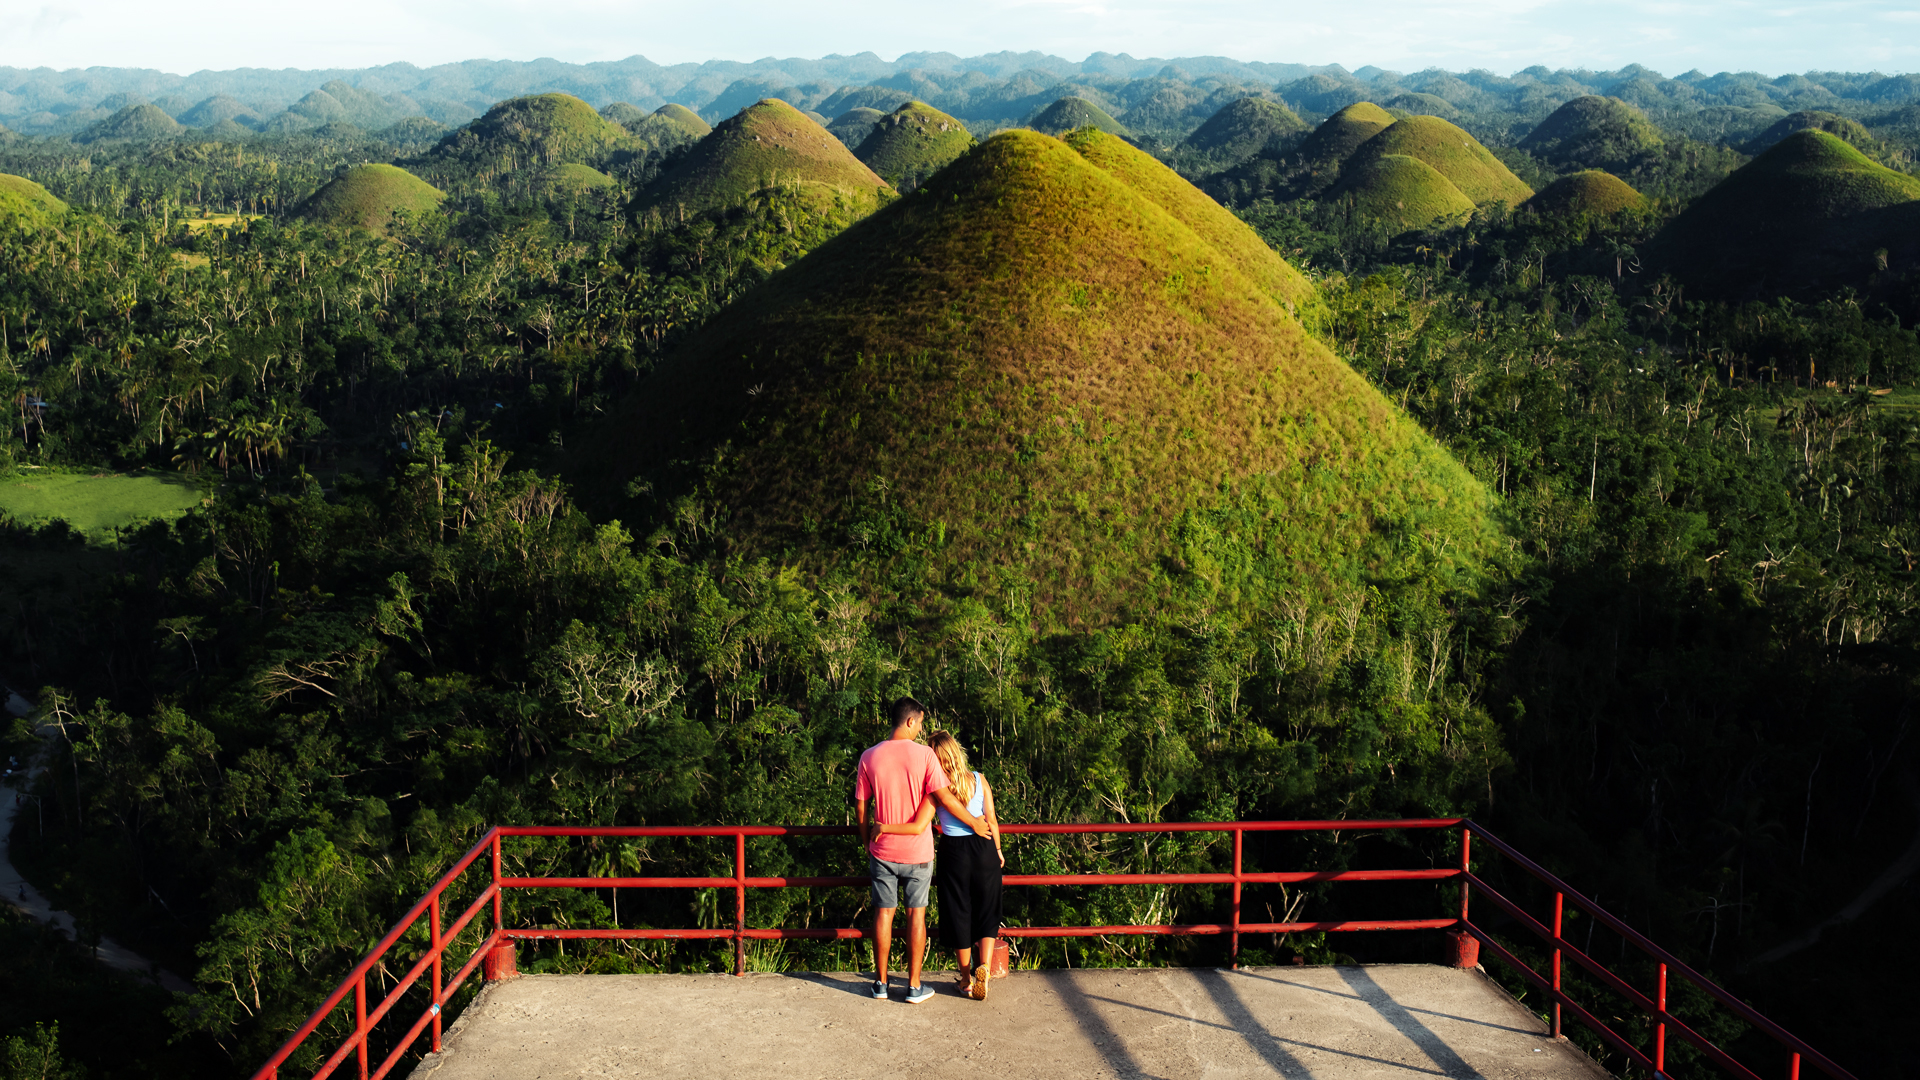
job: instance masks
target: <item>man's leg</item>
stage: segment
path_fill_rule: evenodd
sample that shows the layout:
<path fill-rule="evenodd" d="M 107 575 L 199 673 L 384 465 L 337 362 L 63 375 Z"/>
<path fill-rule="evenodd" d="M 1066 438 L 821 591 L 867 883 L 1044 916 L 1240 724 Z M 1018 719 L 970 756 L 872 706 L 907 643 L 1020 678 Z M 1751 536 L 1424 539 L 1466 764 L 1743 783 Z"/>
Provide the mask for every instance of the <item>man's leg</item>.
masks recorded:
<path fill-rule="evenodd" d="M 926 907 L 909 908 L 909 943 L 910 953 L 907 962 L 910 987 L 918 987 L 921 983 L 920 976 L 926 941 Z"/>
<path fill-rule="evenodd" d="M 884 984 L 887 980 L 890 957 L 891 931 L 895 908 L 876 908 L 874 922 L 874 947 L 876 979 Z"/>

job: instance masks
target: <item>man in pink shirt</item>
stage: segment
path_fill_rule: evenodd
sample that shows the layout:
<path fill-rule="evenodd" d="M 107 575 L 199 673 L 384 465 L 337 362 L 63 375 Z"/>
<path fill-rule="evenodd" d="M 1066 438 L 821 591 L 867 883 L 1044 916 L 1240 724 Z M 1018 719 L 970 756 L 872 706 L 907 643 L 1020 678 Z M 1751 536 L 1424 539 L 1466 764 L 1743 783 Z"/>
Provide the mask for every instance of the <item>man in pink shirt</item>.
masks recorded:
<path fill-rule="evenodd" d="M 855 789 L 859 835 L 868 852 L 872 902 L 875 910 L 874 933 L 876 980 L 872 986 L 872 997 L 886 1000 L 893 916 L 903 890 L 909 912 L 908 1003 L 918 1003 L 931 999 L 932 989 L 922 986 L 920 977 L 926 937 L 925 915 L 929 900 L 935 845 L 931 829 L 916 835 L 884 834 L 869 825 L 868 802 L 873 801 L 873 825 L 910 823 L 929 793 L 952 814 L 983 832 L 986 827 L 948 790 L 949 782 L 932 750 L 916 740 L 922 734 L 925 709 L 913 698 L 901 698 L 890 708 L 893 727 L 888 738 L 865 751 L 859 760 Z"/>

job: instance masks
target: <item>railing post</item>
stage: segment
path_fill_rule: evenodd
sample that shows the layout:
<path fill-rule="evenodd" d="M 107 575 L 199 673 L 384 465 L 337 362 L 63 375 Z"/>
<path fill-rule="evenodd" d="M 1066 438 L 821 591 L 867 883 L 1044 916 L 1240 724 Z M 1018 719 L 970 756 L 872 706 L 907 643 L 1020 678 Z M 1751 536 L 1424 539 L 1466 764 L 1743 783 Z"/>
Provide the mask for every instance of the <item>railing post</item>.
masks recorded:
<path fill-rule="evenodd" d="M 1554 898 L 1552 932 L 1554 941 L 1551 959 L 1551 972 L 1552 988 L 1557 992 L 1562 990 L 1562 953 L 1564 894 L 1556 890 Z M 1552 1012 L 1552 1036 L 1557 1039 L 1562 1036 L 1562 1009 L 1559 1000 L 1554 1000 Z"/>
<path fill-rule="evenodd" d="M 369 1080 L 369 1058 L 366 999 L 366 974 L 362 973 L 355 985 L 355 1023 L 359 1080 Z"/>
<path fill-rule="evenodd" d="M 1799 1051 L 1793 1051 L 1790 1056 L 1789 1080 L 1799 1080 L 1800 1075 L 1801 1057 Z"/>
<path fill-rule="evenodd" d="M 1234 880 L 1232 886 L 1231 917 L 1230 969 L 1237 970 L 1240 935 L 1242 892 L 1243 860 L 1243 840 L 1244 830 L 1236 828 L 1233 832 L 1233 870 Z"/>
<path fill-rule="evenodd" d="M 1658 968 L 1657 983 L 1655 999 L 1656 1009 L 1654 1046 L 1652 1055 L 1656 1080 L 1665 1075 L 1664 1064 L 1666 1037 L 1666 1025 L 1663 1018 L 1667 1010 L 1667 981 L 1668 971 L 1666 963 L 1659 963 Z"/>
<path fill-rule="evenodd" d="M 1463 929 L 1469 921 L 1470 885 L 1465 876 L 1470 872 L 1470 856 L 1471 834 L 1470 829 L 1463 823 L 1461 837 L 1461 854 L 1460 858 L 1461 884 L 1459 912 L 1459 919 Z"/>
<path fill-rule="evenodd" d="M 734 937 L 735 945 L 735 976 L 745 976 L 745 953 L 744 924 L 746 890 L 745 881 L 746 834 L 742 831 L 735 834 L 735 865 L 736 917 Z"/>
<path fill-rule="evenodd" d="M 432 954 L 430 1009 L 432 1013 L 430 1044 L 431 1053 L 441 1052 L 442 1032 L 441 1008 L 442 1004 L 443 976 L 442 959 L 443 952 L 442 929 L 442 909 L 443 895 L 436 891 L 430 911 L 430 935 Z"/>
<path fill-rule="evenodd" d="M 501 878 L 501 847 L 500 836 L 496 827 L 491 844 L 491 865 L 492 883 L 494 887 L 493 910 L 494 929 L 497 931 L 503 928 L 502 905 L 501 891 L 499 887 Z"/>

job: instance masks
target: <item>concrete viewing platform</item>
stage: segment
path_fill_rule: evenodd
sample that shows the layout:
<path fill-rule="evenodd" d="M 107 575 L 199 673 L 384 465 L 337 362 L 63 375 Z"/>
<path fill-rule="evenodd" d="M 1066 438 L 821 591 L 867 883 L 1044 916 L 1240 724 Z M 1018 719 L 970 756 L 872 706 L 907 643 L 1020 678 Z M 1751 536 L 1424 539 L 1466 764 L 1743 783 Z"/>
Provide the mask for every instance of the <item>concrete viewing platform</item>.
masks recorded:
<path fill-rule="evenodd" d="M 1580 1051 L 1550 1037 L 1541 1022 L 1481 973 L 1422 964 L 1353 967 L 1210 969 L 1097 969 L 1020 971 L 993 983 L 988 1002 L 974 1002 L 953 990 L 951 972 L 927 972 L 937 997 L 918 1006 L 904 1003 L 905 977 L 895 975 L 891 1001 L 868 997 L 869 977 L 857 973 L 720 975 L 532 976 L 490 984 L 449 1031 L 442 1050 L 416 1067 L 414 1080 L 559 1080 L 563 1078 L 664 1077 L 917 1078 L 973 1076 L 1018 1080 L 1106 1077 L 1226 1080 L 1234 1077 L 1343 1078 L 1416 1076 L 1598 1080 L 1608 1075 Z"/>

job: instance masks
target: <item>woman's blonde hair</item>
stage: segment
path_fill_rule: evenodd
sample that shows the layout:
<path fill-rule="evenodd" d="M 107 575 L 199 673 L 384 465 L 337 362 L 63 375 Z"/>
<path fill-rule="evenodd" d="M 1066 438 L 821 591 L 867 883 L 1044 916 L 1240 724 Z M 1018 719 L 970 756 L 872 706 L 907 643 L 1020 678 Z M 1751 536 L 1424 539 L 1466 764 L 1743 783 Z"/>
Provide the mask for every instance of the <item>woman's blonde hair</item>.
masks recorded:
<path fill-rule="evenodd" d="M 929 746 L 933 750 L 957 797 L 963 803 L 970 803 L 974 790 L 974 776 L 965 749 L 952 734 L 940 730 L 929 739 Z"/>

